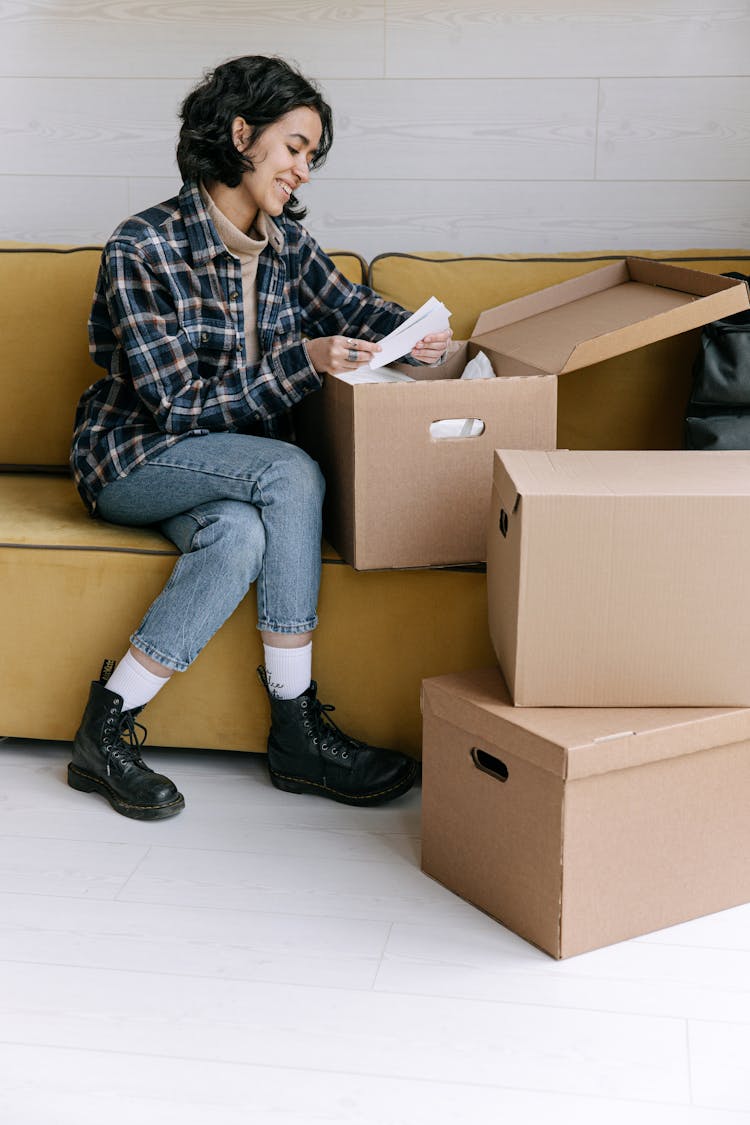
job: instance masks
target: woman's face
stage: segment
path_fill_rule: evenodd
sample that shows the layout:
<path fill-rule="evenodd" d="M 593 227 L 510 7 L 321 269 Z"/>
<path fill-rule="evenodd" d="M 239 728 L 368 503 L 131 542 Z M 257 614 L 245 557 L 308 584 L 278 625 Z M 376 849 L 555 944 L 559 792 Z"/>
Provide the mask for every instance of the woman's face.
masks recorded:
<path fill-rule="evenodd" d="M 254 170 L 245 172 L 240 186 L 249 205 L 272 216 L 279 216 L 294 190 L 309 180 L 309 166 L 320 143 L 322 128 L 319 114 L 308 107 L 298 107 L 268 126 L 256 143 L 252 143 L 252 127 L 240 117 L 235 118 L 233 125 L 233 138 L 237 147 L 253 160 Z"/>

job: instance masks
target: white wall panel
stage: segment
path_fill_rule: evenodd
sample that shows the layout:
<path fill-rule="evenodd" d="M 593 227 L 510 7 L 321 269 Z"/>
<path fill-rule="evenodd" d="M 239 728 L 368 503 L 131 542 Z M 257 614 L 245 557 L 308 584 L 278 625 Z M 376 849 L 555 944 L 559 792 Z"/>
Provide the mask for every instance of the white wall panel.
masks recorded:
<path fill-rule="evenodd" d="M 174 154 L 178 127 L 177 115 L 180 102 L 192 85 L 184 80 L 135 80 L 1 78 L 0 83 L 0 168 L 28 175 L 138 175 L 146 171 L 155 175 L 169 175 L 176 167 Z"/>
<path fill-rule="evenodd" d="M 178 0 L 0 0 L 0 236 L 100 242 L 124 216 L 174 193 L 179 181 L 174 155 L 179 103 L 204 70 L 224 57 L 257 51 L 289 56 L 320 81 L 334 108 L 337 124 L 335 149 L 308 189 L 311 227 L 327 245 L 349 246 L 367 255 L 398 248 L 463 252 L 749 245 L 747 200 L 750 165 L 750 0 L 495 0 Z"/>
<path fill-rule="evenodd" d="M 128 181 L 128 205 L 127 214 L 134 214 L 153 205 L 171 198 L 179 192 L 181 184 L 180 176 L 176 172 L 174 176 L 159 178 L 133 178 Z M 125 212 L 122 217 L 126 217 Z"/>
<path fill-rule="evenodd" d="M 91 77 L 183 77 L 193 80 L 208 68 L 228 58 L 246 54 L 278 54 L 295 61 L 307 72 L 338 76 L 378 75 L 383 74 L 384 0 L 351 0 L 347 4 L 318 0 L 88 0 L 0 0 L 0 73 L 8 75 Z"/>
<path fill-rule="evenodd" d="M 750 7 L 745 0 L 694 0 L 688 6 L 684 0 L 571 0 L 468 0 L 387 0 L 386 74 L 390 76 L 442 77 L 449 78 L 557 76 L 628 76 L 745 73 L 750 42 Z"/>
<path fill-rule="evenodd" d="M 551 173 L 557 178 L 583 178 L 593 174 L 598 88 L 594 80 L 539 80 L 535 81 L 471 80 L 464 82 L 393 80 L 374 81 L 329 81 L 325 88 L 335 109 L 336 139 L 324 171 L 336 176 L 396 179 L 466 176 L 467 180 L 545 178 Z"/>
<path fill-rule="evenodd" d="M 33 242 L 66 243 L 75 245 L 103 243 L 128 210 L 127 181 L 120 179 L 101 179 L 88 177 L 16 176 L 0 176 L 0 214 L 3 218 L 0 238 Z"/>
<path fill-rule="evenodd" d="M 579 178 L 593 173 L 598 89 L 593 80 L 487 81 L 452 83 L 369 80 L 355 82 L 330 80 L 325 88 L 336 114 L 336 140 L 325 170 L 329 174 L 393 179 L 465 171 L 466 177 L 544 178 L 551 168 L 559 178 Z M 163 177 L 173 171 L 179 104 L 193 84 L 184 80 L 124 79 L 40 79 L 0 77 L 0 167 L 27 174 L 42 174 L 75 168 L 78 173 L 137 175 L 144 171 Z"/>
<path fill-rule="evenodd" d="M 559 182 L 483 183 L 476 185 L 460 181 L 370 182 L 365 188 L 352 182 L 322 181 L 308 185 L 306 196 L 310 210 L 305 224 L 325 246 L 355 249 L 369 257 L 384 251 L 422 251 L 439 249 L 461 253 L 553 252 L 613 249 L 675 249 L 695 247 L 750 247 L 750 211 L 746 184 L 675 183 L 661 186 L 648 183 Z"/>
<path fill-rule="evenodd" d="M 605 80 L 602 84 L 597 171 L 598 177 L 665 180 L 703 178 L 715 180 L 750 179 L 750 77 L 724 78 Z"/>

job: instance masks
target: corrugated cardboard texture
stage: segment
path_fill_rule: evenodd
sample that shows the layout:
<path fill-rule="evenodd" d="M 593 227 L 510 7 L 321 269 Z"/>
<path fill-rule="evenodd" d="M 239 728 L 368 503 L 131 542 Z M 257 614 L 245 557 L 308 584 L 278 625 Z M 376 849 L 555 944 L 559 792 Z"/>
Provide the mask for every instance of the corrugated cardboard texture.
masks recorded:
<path fill-rule="evenodd" d="M 351 565 L 362 570 L 450 565 L 484 561 L 494 448 L 508 442 L 519 448 L 551 448 L 555 442 L 557 379 L 549 376 L 466 381 L 451 376 L 464 369 L 466 349 L 452 364 L 432 370 L 429 379 L 423 368 L 413 383 L 350 385 L 328 375 L 322 392 L 305 402 L 301 428 L 302 443 L 319 461 L 327 481 L 325 536 Z M 436 440 L 429 431 L 433 422 L 450 418 L 480 418 L 485 432 L 475 437 Z"/>
<path fill-rule="evenodd" d="M 475 338 L 451 361 L 438 369 L 406 368 L 416 383 L 350 386 L 327 376 L 319 401 L 301 406 L 300 441 L 320 462 L 328 483 L 324 534 L 350 564 L 362 570 L 476 563 L 486 560 L 486 523 L 491 491 L 491 451 L 496 447 L 550 449 L 556 445 L 557 373 L 564 369 L 570 379 L 574 370 L 688 329 L 747 304 L 747 290 L 741 282 L 646 260 L 628 259 L 486 311 L 478 320 Z M 429 435 L 430 423 L 447 418 L 480 418 L 486 431 L 478 437 L 436 440 Z M 652 441 L 661 446 L 667 423 L 650 436 L 647 405 L 633 435 L 634 408 L 628 403 L 622 441 L 631 446 Z M 488 355 L 498 378 L 487 382 L 457 380 L 466 359 L 480 346 Z M 608 402 L 605 366 L 601 368 Z M 606 404 L 596 407 L 606 416 Z"/>
<path fill-rule="evenodd" d="M 509 783 L 503 783 L 475 766 L 471 756 L 475 736 L 448 722 L 434 718 L 426 697 L 423 720 L 422 870 L 470 902 L 475 904 L 536 945 L 555 953 L 559 938 L 563 788 L 562 779 L 515 756 L 507 747 L 497 749 L 509 771 Z"/>
<path fill-rule="evenodd" d="M 497 668 L 439 677 L 423 682 L 423 870 L 555 957 L 565 957 L 750 900 L 750 821 L 746 814 L 746 795 L 750 777 L 750 709 L 514 709 Z M 476 767 L 477 750 L 507 767 L 507 781 Z"/>
<path fill-rule="evenodd" d="M 750 789 L 750 743 L 743 742 L 567 784 L 563 836 L 563 902 L 560 955 L 565 957 L 750 901 L 750 821 L 747 814 L 747 794 Z"/>
<path fill-rule="evenodd" d="M 518 706 L 704 706 L 750 704 L 750 597 L 746 561 L 750 554 L 750 452 L 620 451 L 525 453 L 497 452 L 504 467 L 497 471 L 507 493 L 506 472 L 512 478 L 517 495 L 504 537 L 498 527 L 503 501 L 494 493 L 489 533 L 488 596 L 490 631 L 498 658 Z"/>
<path fill-rule="evenodd" d="M 649 261 L 631 258 L 482 313 L 471 338 L 485 350 L 552 374 L 576 370 L 699 326 L 719 317 L 748 307 L 747 289 L 741 281 Z"/>

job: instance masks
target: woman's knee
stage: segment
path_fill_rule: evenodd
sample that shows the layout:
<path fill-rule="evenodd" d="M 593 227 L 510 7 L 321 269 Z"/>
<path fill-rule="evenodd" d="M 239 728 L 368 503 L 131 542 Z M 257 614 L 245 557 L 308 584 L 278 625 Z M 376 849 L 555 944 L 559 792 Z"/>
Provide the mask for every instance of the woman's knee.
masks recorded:
<path fill-rule="evenodd" d="M 325 480 L 317 462 L 299 447 L 289 444 L 277 464 L 278 472 L 278 482 L 282 488 L 291 490 L 295 497 L 304 501 L 322 505 L 325 488 Z"/>
<path fill-rule="evenodd" d="M 199 551 L 205 551 L 220 560 L 225 573 L 236 573 L 251 583 L 261 568 L 266 546 L 265 531 L 257 509 L 252 505 L 241 501 L 224 500 L 208 502 L 163 522 L 162 530 L 184 554 L 194 554 Z"/>

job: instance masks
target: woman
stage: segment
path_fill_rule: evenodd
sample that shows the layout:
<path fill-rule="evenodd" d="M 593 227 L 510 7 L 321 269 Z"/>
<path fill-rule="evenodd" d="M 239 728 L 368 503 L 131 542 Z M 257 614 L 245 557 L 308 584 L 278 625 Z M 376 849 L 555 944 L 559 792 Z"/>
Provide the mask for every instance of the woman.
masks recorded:
<path fill-rule="evenodd" d="M 249 55 L 220 65 L 183 101 L 177 157 L 184 183 L 178 196 L 128 219 L 118 227 L 104 249 L 89 326 L 91 353 L 107 374 L 83 394 L 77 411 L 71 462 L 78 489 L 92 514 L 122 525 L 158 525 L 182 552 L 168 583 L 149 609 L 113 673 L 111 660 L 94 683 L 75 742 L 67 779 L 73 788 L 102 794 L 122 814 L 144 820 L 171 816 L 185 805 L 172 781 L 150 770 L 140 756 L 134 718 L 175 672 L 185 670 L 255 582 L 265 667 L 258 670 L 271 702 L 268 766 L 275 786 L 293 792 L 313 792 L 352 804 L 376 804 L 399 796 L 413 784 L 416 766 L 408 756 L 353 740 L 327 718 L 310 675 L 320 571 L 321 510 L 324 485 L 317 464 L 291 443 L 290 407 L 321 386 L 323 374 L 353 371 L 380 349 L 377 342 L 410 314 L 346 279 L 298 222 L 305 214 L 294 193 L 324 159 L 332 141 L 332 113 L 317 88 L 281 59 Z M 440 361 L 451 333 L 447 332 L 423 338 L 406 361 L 427 364 Z"/>

